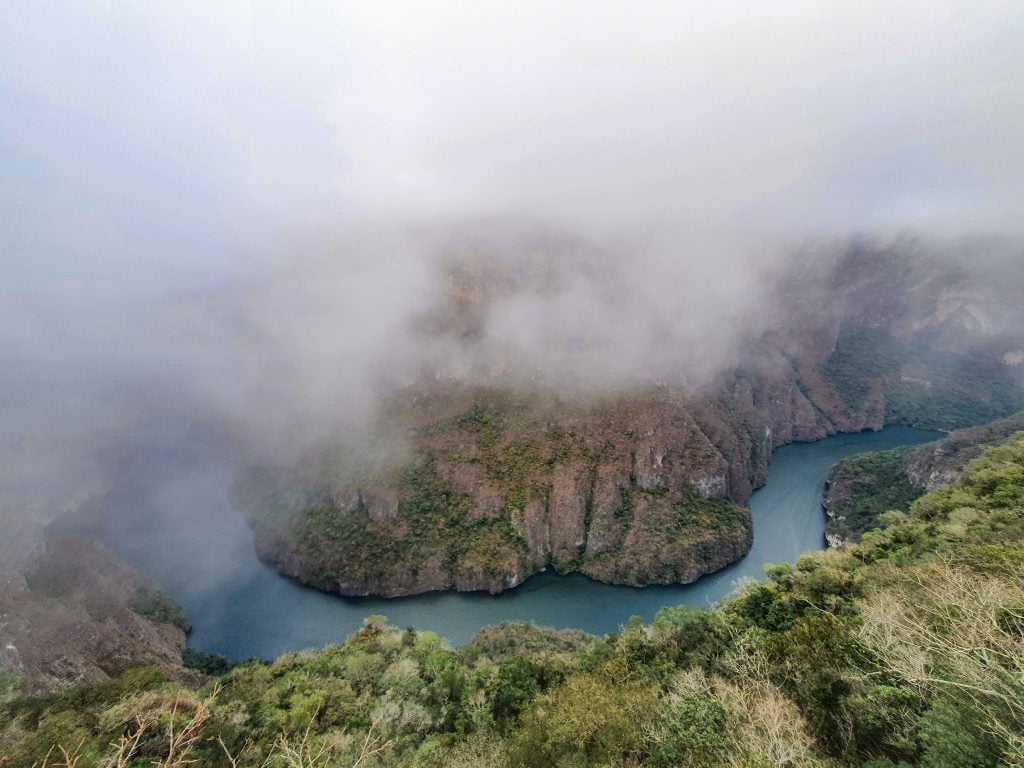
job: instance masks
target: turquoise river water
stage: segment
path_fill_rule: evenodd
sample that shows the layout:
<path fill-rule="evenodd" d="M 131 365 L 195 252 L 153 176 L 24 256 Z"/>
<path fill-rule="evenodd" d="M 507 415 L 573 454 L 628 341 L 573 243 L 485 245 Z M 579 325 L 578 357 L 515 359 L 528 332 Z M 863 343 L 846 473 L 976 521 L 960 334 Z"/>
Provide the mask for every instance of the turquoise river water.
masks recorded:
<path fill-rule="evenodd" d="M 496 596 L 480 593 L 437 593 L 398 599 L 344 598 L 315 591 L 279 575 L 255 557 L 250 530 L 228 501 L 229 473 L 204 447 L 182 440 L 172 447 L 139 447 L 124 464 L 117 483 L 106 498 L 107 541 L 113 549 L 152 574 L 183 607 L 194 628 L 188 642 L 199 649 L 223 654 L 230 659 L 253 657 L 271 658 L 281 653 L 343 641 L 370 614 L 384 614 L 392 624 L 436 631 L 456 645 L 468 641 L 478 628 L 507 620 L 532 621 L 542 625 L 579 628 L 596 634 L 616 630 L 636 613 L 649 621 L 661 606 L 678 604 L 707 605 L 727 595 L 741 577 L 763 578 L 763 565 L 793 561 L 803 552 L 823 548 L 825 519 L 820 504 L 829 468 L 847 455 L 936 440 L 942 434 L 894 425 L 878 432 L 837 435 L 817 442 L 793 444 L 779 448 L 773 455 L 766 485 L 751 497 L 755 544 L 742 561 L 688 585 L 637 589 L 603 584 L 579 575 L 538 574 L 518 587 Z"/>

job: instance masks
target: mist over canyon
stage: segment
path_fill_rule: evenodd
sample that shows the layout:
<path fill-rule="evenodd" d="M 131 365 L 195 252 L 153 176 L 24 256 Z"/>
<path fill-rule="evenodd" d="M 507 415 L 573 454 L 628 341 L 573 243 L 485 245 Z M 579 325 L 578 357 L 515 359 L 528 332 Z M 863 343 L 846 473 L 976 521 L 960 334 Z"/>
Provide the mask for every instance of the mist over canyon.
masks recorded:
<path fill-rule="evenodd" d="M 315 744 L 314 767 L 728 766 L 779 767 L 1020 765 L 1023 759 L 1021 415 L 1024 411 L 1024 9 L 1017 2 L 683 3 L 257 2 L 13 2 L 0 13 L 0 766 L 54 768 L 59 743 L 66 767 L 102 765 L 109 748 L 156 766 L 278 766 Z M 486 601 L 495 619 L 535 575 L 569 608 L 575 588 L 616 596 L 617 611 L 643 590 L 644 617 L 610 617 L 594 599 L 585 632 L 465 618 L 458 649 L 434 632 L 353 614 L 370 605 L 462 606 Z M 306 608 L 262 615 L 300 622 L 343 605 L 318 627 L 220 647 L 291 652 L 274 661 L 225 659 L 187 638 L 223 601 L 190 617 L 174 596 L 251 595 L 260 588 Z M 805 463 L 798 510 L 767 479 L 774 451 L 833 436 L 813 463 L 811 445 L 786 448 L 776 466 Z M 651 602 L 713 574 L 715 598 L 654 610 Z M 200 757 L 173 761 L 157 731 L 168 725 Z M 251 604 L 239 602 L 208 623 L 221 631 Z M 752 583 L 776 548 L 786 561 Z M 295 637 L 340 644 L 308 653 Z M 166 533 L 167 549 L 147 562 L 147 547 Z"/>

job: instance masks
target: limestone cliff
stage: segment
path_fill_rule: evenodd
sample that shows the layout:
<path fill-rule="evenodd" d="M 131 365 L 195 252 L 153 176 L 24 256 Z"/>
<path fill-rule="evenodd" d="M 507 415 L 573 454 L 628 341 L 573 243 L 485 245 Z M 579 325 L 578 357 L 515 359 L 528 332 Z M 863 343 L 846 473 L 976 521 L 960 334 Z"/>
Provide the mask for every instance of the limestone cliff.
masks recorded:
<path fill-rule="evenodd" d="M 750 512 L 732 499 L 748 497 L 752 487 L 763 479 L 772 441 L 764 418 L 751 408 L 716 415 L 694 407 L 680 393 L 658 392 L 585 404 L 481 390 L 427 394 L 393 417 L 413 435 L 412 466 L 378 473 L 357 486 L 345 475 L 333 476 L 329 460 L 290 471 L 255 471 L 238 493 L 256 529 L 258 552 L 286 573 L 320 587 L 348 594 L 406 594 L 437 589 L 501 591 L 549 565 L 561 571 L 579 570 L 605 580 L 632 584 L 686 582 L 738 559 L 750 548 Z M 742 446 L 742 465 L 728 459 L 702 428 L 694 413 L 731 446 Z"/>
<path fill-rule="evenodd" d="M 116 557 L 90 536 L 73 533 L 47 533 L 25 559 L 27 564 L 22 573 L 7 572 L 0 590 L 0 670 L 27 692 L 51 691 L 73 682 L 103 680 L 137 666 L 157 666 L 174 679 L 195 683 L 202 677 L 181 665 L 188 625 L 176 604 L 145 574 Z"/>
<path fill-rule="evenodd" d="M 743 506 L 764 479 L 772 451 L 780 445 L 896 423 L 951 429 L 1005 415 L 1023 406 L 1018 372 L 1007 352 L 1020 341 L 999 335 L 1006 326 L 978 298 L 984 294 L 965 273 L 921 261 L 908 245 L 880 249 L 856 242 L 846 250 L 784 273 L 777 283 L 776 300 L 738 344 L 735 360 L 702 386 L 637 384 L 616 394 L 568 395 L 556 387 L 526 383 L 497 365 L 486 382 L 471 385 L 428 377 L 391 394 L 381 418 L 381 444 L 401 443 L 400 459 L 362 462 L 352 455 L 381 453 L 370 446 L 321 445 L 296 467 L 253 467 L 238 484 L 237 499 L 254 528 L 259 555 L 285 573 L 320 588 L 350 595 L 399 595 L 444 589 L 500 591 L 549 566 L 623 584 L 688 582 L 744 556 L 751 543 L 749 513 Z M 432 332 L 473 339 L 482 330 L 488 302 L 496 291 L 511 290 L 506 282 L 460 269 L 450 305 L 431 315 Z"/>
<path fill-rule="evenodd" d="M 831 546 L 838 546 L 859 540 L 864 532 L 883 525 L 885 512 L 894 511 L 906 512 L 916 498 L 941 486 L 955 484 L 969 462 L 980 455 L 986 447 L 998 443 L 1024 428 L 1024 412 L 978 427 L 959 430 L 938 441 L 917 447 L 906 447 L 888 451 L 856 455 L 842 461 L 831 471 L 822 505 L 829 518 L 825 537 Z"/>

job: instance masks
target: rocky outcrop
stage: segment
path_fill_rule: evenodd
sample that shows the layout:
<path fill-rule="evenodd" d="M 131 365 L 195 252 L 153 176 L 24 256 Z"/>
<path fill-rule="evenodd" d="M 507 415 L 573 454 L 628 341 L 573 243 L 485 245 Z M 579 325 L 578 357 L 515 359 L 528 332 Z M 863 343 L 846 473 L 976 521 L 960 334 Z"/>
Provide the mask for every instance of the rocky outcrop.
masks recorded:
<path fill-rule="evenodd" d="M 978 427 L 955 431 L 941 441 L 921 447 L 909 455 L 905 471 L 910 482 L 927 492 L 942 486 L 955 484 L 967 463 L 980 456 L 987 446 L 997 443 L 1015 433 L 1024 429 L 1024 412 Z"/>
<path fill-rule="evenodd" d="M 684 395 L 662 390 L 582 404 L 537 396 L 509 398 L 503 391 L 448 391 L 420 397 L 415 405 L 392 416 L 412 436 L 414 467 L 380 472 L 354 489 L 322 466 L 289 471 L 258 470 L 239 486 L 237 497 L 255 527 L 257 551 L 283 572 L 324 589 L 351 595 L 396 595 L 443 589 L 502 591 L 550 565 L 563 572 L 580 570 L 599 579 L 630 584 L 686 582 L 741 558 L 751 546 L 749 511 L 740 503 L 763 478 L 771 447 L 771 429 L 753 407 L 715 414 L 706 406 L 692 408 Z M 695 411 L 728 451 L 727 456 L 697 423 Z M 385 506 L 392 511 L 384 515 L 373 512 Z"/>
<path fill-rule="evenodd" d="M 928 492 L 942 486 L 955 484 L 970 461 L 980 456 L 986 447 L 996 444 L 1024 429 L 1024 411 L 1011 417 L 978 427 L 954 431 L 941 440 L 921 446 L 853 456 L 842 461 L 831 471 L 823 501 L 823 508 L 829 518 L 826 531 L 826 539 L 830 546 L 838 546 L 859 540 L 864 532 L 884 525 L 884 513 L 891 511 L 906 512 L 914 500 Z"/>
<path fill-rule="evenodd" d="M 1001 417 L 1023 406 L 1018 371 L 1004 361 L 1020 340 L 991 336 L 1010 326 L 987 315 L 970 274 L 924 262 L 908 243 L 885 248 L 855 242 L 845 251 L 806 261 L 780 277 L 776 298 L 739 346 L 736 362 L 700 387 L 637 385 L 626 393 L 570 397 L 556 387 L 532 384 L 500 364 L 485 384 L 470 386 L 428 377 L 394 394 L 381 419 L 382 440 L 402 442 L 402 461 L 352 472 L 338 458 L 342 449 L 315 450 L 300 467 L 254 469 L 238 484 L 238 501 L 254 527 L 259 555 L 285 573 L 326 590 L 355 595 L 398 595 L 445 589 L 501 591 L 545 567 L 586 573 L 601 580 L 635 585 L 690 581 L 740 558 L 750 547 L 749 513 L 742 507 L 764 479 L 772 450 L 783 444 L 902 423 L 948 429 Z M 424 327 L 442 329 L 451 343 L 481 335 L 488 301 L 517 284 L 462 269 L 454 306 L 439 310 Z M 836 543 L 852 534 L 837 527 L 829 531 Z M 380 454 L 357 444 L 351 453 Z"/>
<path fill-rule="evenodd" d="M 0 589 L 0 668 L 15 679 L 23 692 L 53 691 L 73 682 L 103 680 L 134 667 L 157 666 L 172 678 L 189 683 L 201 682 L 201 676 L 183 667 L 181 655 L 188 625 L 175 603 L 146 575 L 116 557 L 88 536 L 58 533 L 46 535 L 39 546 L 26 557 L 28 567 L 16 577 L 11 573 Z"/>

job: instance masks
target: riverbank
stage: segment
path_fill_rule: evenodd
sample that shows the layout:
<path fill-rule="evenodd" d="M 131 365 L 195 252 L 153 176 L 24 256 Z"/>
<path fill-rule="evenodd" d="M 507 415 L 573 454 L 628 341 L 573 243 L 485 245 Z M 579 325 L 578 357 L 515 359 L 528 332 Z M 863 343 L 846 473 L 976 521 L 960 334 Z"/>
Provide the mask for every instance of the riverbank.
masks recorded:
<path fill-rule="evenodd" d="M 751 552 L 737 563 L 684 586 L 657 586 L 640 589 L 599 583 L 580 575 L 559 576 L 549 570 L 496 597 L 483 593 L 435 593 L 400 599 L 347 598 L 321 593 L 284 578 L 258 560 L 252 546 L 252 532 L 227 498 L 231 472 L 218 462 L 215 451 L 185 435 L 174 445 L 150 449 L 140 446 L 107 500 L 107 539 L 113 549 L 152 574 L 182 606 L 193 626 L 190 645 L 234 659 L 250 657 L 272 658 L 284 652 L 340 642 L 359 627 L 366 615 L 385 614 L 394 625 L 434 630 L 454 644 L 466 643 L 479 628 L 507 621 L 530 621 L 547 626 L 578 629 L 597 634 L 616 630 L 634 614 L 650 620 L 662 605 L 708 605 L 728 595 L 737 579 L 762 578 L 764 564 L 794 561 L 802 552 L 823 549 L 825 520 L 820 507 L 825 480 L 831 467 L 845 455 L 935 440 L 941 433 L 896 426 L 875 432 L 838 435 L 811 443 L 794 443 L 775 451 L 766 485 L 752 496 L 751 505 L 755 535 Z M 144 521 L 136 513 L 141 507 L 150 511 Z M 157 461 L 161 472 L 147 470 Z"/>
<path fill-rule="evenodd" d="M 155 670 L 138 670 L 101 685 L 75 686 L 59 696 L 15 698 L 0 713 L 0 723 L 12 746 L 13 767 L 38 765 L 73 730 L 74 743 L 96 755 L 111 743 L 109 723 L 130 723 L 127 739 L 158 734 L 175 714 L 189 719 L 195 760 L 205 765 L 229 761 L 261 764 L 309 744 L 351 766 L 372 750 L 386 766 L 527 768 L 539 765 L 752 765 L 766 754 L 786 754 L 788 763 L 805 766 L 848 765 L 997 766 L 1020 757 L 1022 620 L 1016 608 L 1024 599 L 1024 580 L 1019 566 L 1024 538 L 1024 435 L 1018 434 L 969 465 L 954 488 L 941 488 L 920 499 L 906 517 L 846 549 L 811 553 L 708 611 L 679 606 L 664 609 L 649 623 L 631 620 L 619 631 L 599 637 L 514 623 L 493 627 L 456 649 L 447 648 L 435 633 L 391 625 L 372 616 L 345 642 L 311 653 L 287 654 L 270 663 L 241 663 L 205 690 L 166 683 Z"/>

